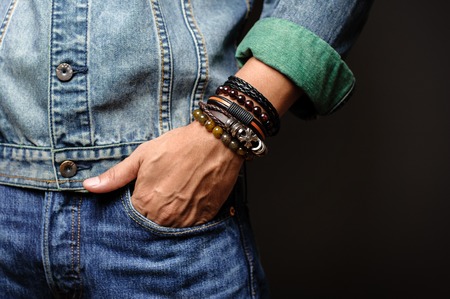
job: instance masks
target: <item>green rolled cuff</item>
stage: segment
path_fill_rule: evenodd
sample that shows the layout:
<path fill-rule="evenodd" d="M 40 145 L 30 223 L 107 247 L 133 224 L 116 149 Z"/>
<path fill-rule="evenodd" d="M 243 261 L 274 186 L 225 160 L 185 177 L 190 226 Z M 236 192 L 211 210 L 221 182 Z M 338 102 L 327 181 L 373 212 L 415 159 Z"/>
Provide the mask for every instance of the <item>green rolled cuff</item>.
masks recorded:
<path fill-rule="evenodd" d="M 254 25 L 237 48 L 236 57 L 242 66 L 250 57 L 254 57 L 284 74 L 305 92 L 309 99 L 301 98 L 292 108 L 293 112 L 304 118 L 330 114 L 344 103 L 350 95 L 355 85 L 355 79 L 352 72 L 336 51 L 326 42 L 310 31 L 290 21 L 276 18 L 263 18 Z"/>

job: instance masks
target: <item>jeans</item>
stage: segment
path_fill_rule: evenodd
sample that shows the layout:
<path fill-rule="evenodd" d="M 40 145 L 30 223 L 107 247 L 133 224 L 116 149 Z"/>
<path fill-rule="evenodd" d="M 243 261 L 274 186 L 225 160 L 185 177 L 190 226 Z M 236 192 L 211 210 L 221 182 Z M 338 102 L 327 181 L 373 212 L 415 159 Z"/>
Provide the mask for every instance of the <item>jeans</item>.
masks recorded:
<path fill-rule="evenodd" d="M 169 228 L 160 226 L 139 214 L 132 205 L 129 187 L 110 194 L 101 195 L 73 192 L 52 192 L 4 186 L 0 186 L 0 298 L 260 298 L 268 296 L 263 273 L 252 236 L 245 204 L 235 196 L 239 183 L 214 220 L 203 225 L 187 228 Z"/>

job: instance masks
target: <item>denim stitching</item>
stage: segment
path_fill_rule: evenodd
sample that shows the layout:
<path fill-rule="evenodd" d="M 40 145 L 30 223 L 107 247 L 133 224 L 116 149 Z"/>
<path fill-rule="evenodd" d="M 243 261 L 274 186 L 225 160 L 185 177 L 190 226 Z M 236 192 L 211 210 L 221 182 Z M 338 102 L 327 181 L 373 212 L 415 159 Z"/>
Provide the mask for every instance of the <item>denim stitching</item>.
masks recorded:
<path fill-rule="evenodd" d="M 51 192 L 45 192 L 45 206 L 43 218 L 43 227 L 42 248 L 42 252 L 43 266 L 47 283 L 52 293 L 57 297 L 57 292 L 55 288 L 56 285 L 53 279 L 51 268 L 50 260 L 49 245 L 49 232 L 50 218 L 51 214 L 49 211 L 51 203 Z"/>
<path fill-rule="evenodd" d="M 54 149 L 56 141 L 53 133 L 54 129 L 53 124 L 53 115 L 52 110 L 53 112 L 52 97 L 53 92 L 52 79 L 52 66 L 50 65 L 49 69 L 49 91 L 48 96 L 49 94 L 48 103 L 48 116 L 50 136 L 51 148 Z M 50 35 L 49 33 L 50 38 L 49 42 L 50 44 L 49 49 L 50 63 L 51 64 L 53 60 L 54 41 L 53 38 L 53 30 L 55 19 L 55 1 L 52 1 L 52 9 L 51 7 L 52 13 L 51 18 Z"/>
<path fill-rule="evenodd" d="M 160 102 L 160 118 L 159 122 L 160 126 L 160 134 L 169 131 L 172 127 L 170 119 L 170 103 L 172 88 L 173 65 L 172 64 L 172 52 L 170 42 L 162 12 L 158 0 L 152 0 L 151 3 L 152 12 L 154 16 L 155 24 L 159 41 L 161 65 L 160 94 L 159 98 Z"/>
<path fill-rule="evenodd" d="M 39 150 L 45 151 L 49 151 L 52 149 L 49 147 L 31 146 L 24 145 L 20 144 L 14 144 L 4 143 L 0 143 L 0 146 L 4 147 L 8 147 L 22 149 Z"/>
<path fill-rule="evenodd" d="M 246 240 L 244 236 L 246 236 L 239 213 L 236 213 L 236 214 L 238 221 L 238 225 L 241 237 L 240 237 L 242 244 L 243 248 L 249 268 L 250 289 L 252 298 L 256 298 L 257 294 L 255 285 L 256 283 L 254 275 L 254 265 L 253 263 L 254 259 L 252 255 Z"/>
<path fill-rule="evenodd" d="M 49 35 L 49 59 L 50 63 L 48 77 L 48 124 L 52 157 L 53 173 L 56 179 L 58 176 L 58 171 L 55 159 L 56 148 L 59 140 L 64 140 L 63 135 L 59 133 L 55 126 L 55 120 L 58 121 L 58 117 L 63 115 L 58 108 L 58 104 L 61 99 L 62 91 L 57 87 L 59 83 L 54 74 L 54 67 L 61 62 L 58 52 L 61 41 L 56 40 L 59 37 L 65 39 L 64 34 L 60 34 L 59 27 L 63 19 L 62 14 L 64 11 L 64 1 L 52 1 L 51 14 L 51 21 Z M 76 96 L 82 97 L 83 101 L 76 107 L 80 115 L 86 123 L 83 123 L 80 134 L 86 142 L 93 143 L 93 135 L 91 113 L 89 102 L 88 83 L 88 76 L 85 76 L 75 88 L 69 90 L 78 92 Z M 82 33 L 85 39 L 76 43 L 82 46 L 81 50 L 75 47 L 74 54 L 75 60 L 86 65 L 79 67 L 82 73 L 87 72 L 87 41 L 88 20 L 89 9 L 88 0 L 85 0 L 78 4 L 76 22 L 83 22 L 84 27 L 76 27 L 75 33 Z M 55 180 L 58 190 L 61 186 L 59 180 Z M 82 42 L 86 43 L 83 46 Z"/>
<path fill-rule="evenodd" d="M 60 184 L 73 183 L 81 182 L 85 181 L 83 179 L 75 180 L 69 180 L 71 179 L 63 180 L 47 180 L 32 178 L 21 176 L 8 175 L 0 173 L 0 176 L 12 179 L 20 179 L 33 181 L 46 183 L 50 184 L 51 183 L 55 183 L 59 182 Z"/>
<path fill-rule="evenodd" d="M 81 206 L 83 198 L 80 196 L 73 199 L 72 201 L 71 216 L 71 260 L 72 266 L 71 270 L 74 275 L 78 281 L 78 286 L 74 290 L 73 297 L 81 298 L 82 289 L 81 272 L 80 250 L 81 220 Z"/>
<path fill-rule="evenodd" d="M 12 0 L 9 7 L 6 15 L 0 27 L 0 45 L 1 45 L 6 33 L 6 29 L 7 29 L 11 19 L 11 17 L 16 6 L 17 1 L 16 0 Z"/>
<path fill-rule="evenodd" d="M 53 30 L 55 15 L 55 1 L 52 1 L 51 14 L 51 22 L 49 36 L 49 59 L 50 65 L 48 69 L 49 73 L 48 74 L 48 123 L 50 142 L 50 148 L 54 150 L 56 141 L 53 132 L 54 132 L 53 119 L 53 107 L 52 102 L 53 104 L 52 97 L 53 92 L 52 77 L 52 66 L 54 45 L 53 38 Z M 53 153 L 51 156 L 52 160 L 53 170 L 53 174 L 56 179 L 57 176 L 57 170 L 55 160 L 55 156 Z M 56 183 L 56 186 L 59 190 L 60 186 L 56 180 L 51 182 Z"/>
<path fill-rule="evenodd" d="M 84 161 L 98 161 L 100 155 L 101 159 L 103 151 L 116 151 L 120 156 L 115 156 L 114 159 L 120 160 L 124 157 L 123 153 L 132 151 L 144 141 L 122 143 L 102 145 L 87 147 L 78 147 L 58 149 L 53 149 L 49 147 L 42 147 L 0 143 L 0 161 L 4 156 L 6 161 L 13 156 L 12 155 L 16 156 L 15 160 L 23 162 L 21 159 L 26 160 L 28 156 L 48 157 L 51 161 L 48 166 L 49 175 L 45 178 L 29 177 L 21 175 L 17 175 L 2 173 L 0 171 L 0 176 L 3 180 L 3 183 L 8 184 L 9 180 L 24 180 L 28 182 L 15 182 L 13 186 L 21 186 L 28 187 L 32 186 L 40 189 L 49 190 L 44 186 L 37 186 L 34 184 L 29 182 L 35 182 L 49 184 L 57 184 L 56 189 L 60 188 L 69 183 L 78 183 L 83 181 L 83 179 L 54 179 L 59 177 L 58 172 L 58 164 L 55 155 L 63 155 L 64 159 L 71 159 L 70 156 L 73 152 L 77 158 L 78 151 L 82 152 L 80 159 Z"/>
<path fill-rule="evenodd" d="M 230 214 L 222 219 L 218 220 L 206 225 L 196 228 L 187 229 L 182 231 L 176 232 L 168 232 L 149 227 L 147 226 L 152 224 L 144 224 L 142 220 L 135 216 L 136 212 L 130 207 L 131 203 L 128 202 L 127 194 L 123 193 L 121 196 L 121 200 L 124 207 L 126 213 L 133 221 L 146 230 L 159 235 L 165 235 L 176 236 L 190 234 L 200 231 L 206 230 L 207 229 L 218 225 L 223 222 L 231 218 Z"/>
<path fill-rule="evenodd" d="M 99 150 L 118 147 L 135 146 L 139 145 L 148 140 L 138 140 L 138 141 L 118 143 L 116 144 L 112 144 L 98 145 L 90 147 L 75 147 L 59 149 L 52 149 L 52 147 L 47 147 L 31 146 L 16 144 L 0 143 L 0 146 L 10 148 L 26 149 L 33 150 L 52 151 L 53 153 L 57 153 L 69 151 L 85 150 L 88 149 L 95 150 Z"/>
<path fill-rule="evenodd" d="M 45 180 L 41 179 L 31 178 L 20 176 L 8 175 L 0 173 L 0 176 L 3 177 L 14 179 L 21 179 L 33 181 L 48 183 L 54 183 L 57 181 L 53 180 Z"/>
<path fill-rule="evenodd" d="M 209 65 L 208 58 L 204 36 L 203 36 L 197 23 L 194 16 L 191 0 L 182 0 L 183 13 L 186 24 L 190 32 L 193 39 L 196 50 L 198 67 L 198 71 L 196 81 L 193 88 L 191 96 L 191 109 L 194 110 L 197 106 L 199 101 L 203 99 L 206 91 L 206 87 L 208 83 L 209 75 Z"/>
<path fill-rule="evenodd" d="M 86 77 L 86 106 L 88 112 L 87 114 L 90 139 L 90 145 L 94 144 L 94 131 L 92 128 L 92 111 L 90 103 L 90 96 L 89 91 L 91 90 L 90 87 L 90 83 L 89 78 L 90 78 L 87 74 Z M 90 0 L 86 1 L 86 26 L 85 31 L 86 29 L 85 46 L 85 54 L 86 52 L 84 64 L 85 62 L 85 68 L 88 69 L 88 60 L 89 54 L 88 56 L 89 34 L 89 23 L 90 19 L 89 17 L 90 9 L 90 5 L 89 7 Z"/>
<path fill-rule="evenodd" d="M 83 200 L 83 197 L 79 196 L 78 205 L 78 217 L 77 238 L 77 271 L 79 282 L 79 298 L 82 298 L 82 294 L 83 286 L 81 276 L 81 208 Z"/>
<path fill-rule="evenodd" d="M 74 245 L 75 235 L 75 228 L 74 230 L 75 222 L 75 212 L 76 208 L 74 203 L 72 203 L 71 214 L 71 247 L 71 265 L 72 263 L 71 271 L 75 273 L 75 260 L 74 255 L 75 257 L 74 251 L 75 243 Z"/>

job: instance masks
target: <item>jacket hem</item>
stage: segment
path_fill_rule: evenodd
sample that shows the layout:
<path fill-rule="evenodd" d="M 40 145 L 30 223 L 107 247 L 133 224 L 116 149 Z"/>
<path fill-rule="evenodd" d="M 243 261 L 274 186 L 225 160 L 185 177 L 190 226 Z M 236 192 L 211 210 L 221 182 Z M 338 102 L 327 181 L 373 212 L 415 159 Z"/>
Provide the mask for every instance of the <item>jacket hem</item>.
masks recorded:
<path fill-rule="evenodd" d="M 15 145 L 0 144 L 0 184 L 53 191 L 86 191 L 82 184 L 85 179 L 99 175 L 123 160 L 131 154 L 141 142 L 79 148 L 75 147 L 71 148 L 54 149 L 38 147 L 23 147 Z M 72 178 L 63 177 L 59 170 L 60 164 L 65 161 L 71 161 L 75 163 L 77 169 Z"/>

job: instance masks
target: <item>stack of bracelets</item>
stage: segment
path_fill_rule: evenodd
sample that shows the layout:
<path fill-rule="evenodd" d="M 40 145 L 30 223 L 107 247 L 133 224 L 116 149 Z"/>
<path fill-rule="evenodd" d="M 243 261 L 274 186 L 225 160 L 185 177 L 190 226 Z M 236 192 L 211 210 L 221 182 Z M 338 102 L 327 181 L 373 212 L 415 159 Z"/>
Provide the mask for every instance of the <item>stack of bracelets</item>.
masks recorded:
<path fill-rule="evenodd" d="M 215 95 L 209 97 L 207 103 L 199 102 L 200 109 L 193 111 L 194 118 L 218 139 L 234 152 L 248 160 L 258 157 L 264 156 L 268 151 L 264 141 L 267 136 L 273 136 L 278 133 L 280 126 L 280 120 L 277 111 L 273 106 L 261 93 L 248 83 L 238 77 L 230 76 L 226 82 L 217 88 Z"/>

